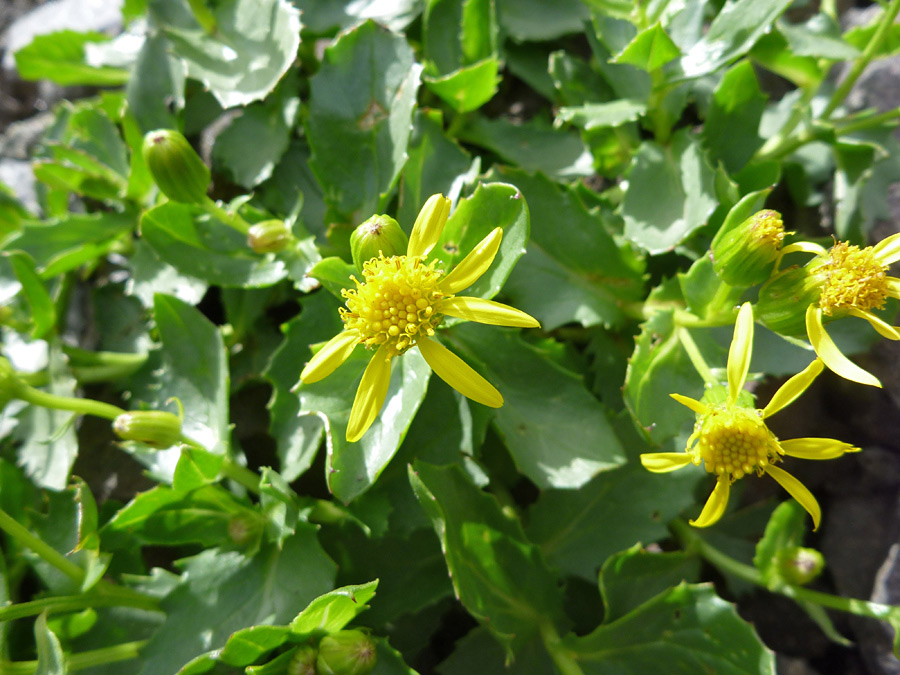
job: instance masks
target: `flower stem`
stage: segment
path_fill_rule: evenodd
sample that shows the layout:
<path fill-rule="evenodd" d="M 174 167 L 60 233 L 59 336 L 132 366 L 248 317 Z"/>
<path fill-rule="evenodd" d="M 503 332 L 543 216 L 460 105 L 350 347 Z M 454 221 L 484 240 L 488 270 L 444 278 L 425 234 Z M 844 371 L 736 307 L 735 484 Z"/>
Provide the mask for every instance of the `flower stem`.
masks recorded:
<path fill-rule="evenodd" d="M 207 196 L 204 201 L 200 205 L 211 215 L 215 217 L 224 224 L 245 235 L 249 233 L 250 225 L 236 212 L 229 212 Z"/>
<path fill-rule="evenodd" d="M 0 508 L 0 528 L 22 545 L 33 551 L 44 560 L 80 586 L 84 581 L 85 573 L 82 568 L 68 559 L 23 526 L 5 511 Z"/>
<path fill-rule="evenodd" d="M 34 405 L 50 408 L 70 411 L 79 414 L 88 414 L 108 419 L 114 419 L 127 411 L 116 406 L 98 401 L 74 397 L 66 397 L 53 394 L 22 384 L 15 392 L 16 397 Z"/>
<path fill-rule="evenodd" d="M 720 383 L 713 375 L 711 370 L 702 355 L 700 351 L 687 329 L 683 325 L 676 328 L 677 336 L 695 369 L 707 385 L 714 386 Z"/>
<path fill-rule="evenodd" d="M 563 675 L 584 675 L 584 672 L 578 664 L 575 658 L 571 652 L 561 645 L 561 639 L 552 621 L 545 619 L 540 624 L 540 632 L 545 648 L 559 671 Z"/>
<path fill-rule="evenodd" d="M 847 598 L 814 590 L 780 581 L 767 584 L 760 573 L 755 567 L 739 562 L 711 545 L 682 520 L 677 518 L 669 523 L 669 527 L 679 540 L 686 551 L 695 553 L 721 571 L 797 601 L 808 602 L 832 609 L 881 620 L 900 621 L 900 607 L 852 598 Z"/>
<path fill-rule="evenodd" d="M 74 672 L 103 665 L 137 658 L 141 649 L 147 644 L 149 640 L 141 640 L 88 651 L 66 655 L 67 672 Z M 37 672 L 38 661 L 0 661 L 0 672 L 4 675 L 32 675 Z"/>
<path fill-rule="evenodd" d="M 225 457 L 221 469 L 222 475 L 238 483 L 254 494 L 259 494 L 259 486 L 260 478 L 258 474 L 244 466 L 236 463 L 228 457 Z"/>
<path fill-rule="evenodd" d="M 36 600 L 0 607 L 0 621 L 7 621 L 32 616 L 36 616 L 45 611 L 52 612 L 70 612 L 87 608 L 108 607 L 130 607 L 152 611 L 160 611 L 157 600 L 126 588 L 102 582 L 103 586 L 84 594 L 79 595 L 47 597 Z M 128 591 L 126 593 L 112 591 Z"/>

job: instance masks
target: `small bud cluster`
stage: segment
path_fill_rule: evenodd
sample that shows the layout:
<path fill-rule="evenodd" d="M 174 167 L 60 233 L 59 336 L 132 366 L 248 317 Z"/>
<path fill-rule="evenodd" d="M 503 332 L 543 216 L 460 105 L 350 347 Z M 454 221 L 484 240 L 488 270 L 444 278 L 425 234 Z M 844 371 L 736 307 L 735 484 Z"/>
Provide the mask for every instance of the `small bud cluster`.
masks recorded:
<path fill-rule="evenodd" d="M 376 649 L 374 641 L 365 633 L 359 630 L 353 629 L 340 631 L 323 637 L 317 646 L 304 645 L 296 649 L 287 667 L 287 675 L 366 675 L 374 669 L 376 662 Z"/>

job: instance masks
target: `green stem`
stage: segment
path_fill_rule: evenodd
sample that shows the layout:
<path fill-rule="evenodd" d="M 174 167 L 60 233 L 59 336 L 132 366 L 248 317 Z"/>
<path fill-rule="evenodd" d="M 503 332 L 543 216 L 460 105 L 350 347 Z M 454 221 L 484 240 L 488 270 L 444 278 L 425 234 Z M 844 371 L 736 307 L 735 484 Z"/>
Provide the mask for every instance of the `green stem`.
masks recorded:
<path fill-rule="evenodd" d="M 676 328 L 677 336 L 685 350 L 692 364 L 698 373 L 707 385 L 714 386 L 720 383 L 713 375 L 711 370 L 702 355 L 700 351 L 687 329 L 683 325 Z"/>
<path fill-rule="evenodd" d="M 540 632 L 545 648 L 559 671 L 563 675 L 584 675 L 584 672 L 577 662 L 573 653 L 561 645 L 561 640 L 555 627 L 550 620 L 545 620 L 540 623 Z"/>
<path fill-rule="evenodd" d="M 68 672 L 72 672 L 137 658 L 141 649 L 147 644 L 149 640 L 141 640 L 88 651 L 67 655 L 66 659 Z M 31 675 L 37 672 L 38 661 L 0 661 L 0 675 Z"/>
<path fill-rule="evenodd" d="M 711 545 L 681 519 L 676 519 L 670 522 L 669 526 L 686 551 L 697 554 L 721 571 L 795 600 L 812 603 L 828 608 L 881 620 L 888 620 L 892 614 L 896 620 L 900 620 L 900 607 L 851 598 L 846 598 L 786 583 L 782 581 L 767 584 L 762 575 L 755 567 L 739 562 Z"/>
<path fill-rule="evenodd" d="M 755 154 L 753 160 L 760 161 L 782 157 L 788 153 L 783 149 L 795 143 L 791 135 L 802 120 L 816 92 L 813 87 L 804 89 L 800 99 L 796 104 L 788 120 L 775 136 L 771 137 Z"/>
<path fill-rule="evenodd" d="M 149 596 L 145 596 L 129 589 L 108 584 L 97 590 L 80 595 L 48 597 L 26 602 L 9 605 L 0 608 L 0 621 L 7 621 L 32 616 L 36 616 L 45 611 L 52 613 L 78 611 L 86 608 L 107 607 L 130 607 L 152 611 L 159 611 L 159 606 L 157 600 Z M 130 595 L 110 592 L 113 588 L 129 591 Z"/>
<path fill-rule="evenodd" d="M 26 548 L 30 549 L 44 560 L 80 586 L 84 582 L 85 572 L 79 566 L 68 559 L 31 532 L 8 514 L 0 508 L 0 528 Z"/>
<path fill-rule="evenodd" d="M 205 197 L 205 199 L 200 205 L 211 215 L 215 217 L 224 224 L 245 235 L 249 233 L 250 225 L 236 212 L 229 212 L 214 201 L 210 197 Z"/>
<path fill-rule="evenodd" d="M 16 391 L 16 397 L 34 405 L 50 408 L 69 411 L 79 414 L 87 414 L 109 419 L 114 419 L 127 411 L 116 406 L 98 401 L 74 397 L 67 397 L 55 395 L 23 384 Z"/>
<path fill-rule="evenodd" d="M 253 494 L 259 494 L 259 486 L 260 478 L 258 474 L 244 466 L 238 464 L 226 456 L 222 465 L 221 471 L 224 476 L 233 480 L 244 487 Z"/>
<path fill-rule="evenodd" d="M 847 76 L 833 93 L 828 104 L 822 114 L 822 119 L 827 119 L 844 100 L 850 92 L 858 79 L 881 47 L 888 34 L 895 19 L 900 11 L 900 0 L 892 0 L 885 10 L 879 25 L 860 57 L 856 60 Z"/>
<path fill-rule="evenodd" d="M 835 131 L 838 136 L 847 135 L 854 132 L 879 126 L 885 123 L 893 121 L 900 118 L 900 107 L 880 113 L 866 116 L 858 120 L 856 116 L 833 121 L 836 127 Z"/>

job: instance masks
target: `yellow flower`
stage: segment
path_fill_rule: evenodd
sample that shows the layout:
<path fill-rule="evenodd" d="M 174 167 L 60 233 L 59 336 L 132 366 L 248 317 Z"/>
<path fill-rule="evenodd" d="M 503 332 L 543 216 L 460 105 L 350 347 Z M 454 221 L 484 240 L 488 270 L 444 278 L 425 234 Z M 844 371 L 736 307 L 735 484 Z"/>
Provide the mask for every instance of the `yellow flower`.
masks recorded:
<path fill-rule="evenodd" d="M 727 361 L 727 392 L 720 401 L 707 403 L 677 394 L 670 394 L 673 398 L 695 412 L 697 416 L 693 433 L 689 438 L 684 452 L 645 453 L 641 455 L 642 464 L 650 471 L 662 473 L 679 469 L 691 463 L 698 465 L 702 462 L 707 471 L 716 475 L 718 481 L 699 517 L 690 524 L 699 527 L 708 527 L 720 519 L 726 509 L 731 484 L 754 471 L 759 475 L 767 474 L 776 480 L 811 515 L 816 530 L 821 520 L 821 512 L 815 497 L 800 481 L 777 465 L 785 455 L 809 459 L 831 459 L 860 449 L 843 442 L 825 438 L 803 438 L 781 441 L 768 429 L 764 420 L 790 404 L 807 388 L 823 369 L 822 361 L 817 358 L 804 370 L 791 378 L 777 391 L 764 409 L 754 409 L 739 402 L 749 367 L 753 337 L 753 315 L 750 303 L 744 303 L 739 313 Z"/>
<path fill-rule="evenodd" d="M 359 440 L 377 417 L 386 397 L 391 373 L 391 359 L 415 347 L 438 376 L 465 396 L 490 407 L 501 407 L 504 399 L 494 387 L 456 355 L 432 338 L 444 315 L 487 324 L 518 327 L 539 327 L 539 323 L 528 314 L 503 304 L 475 297 L 460 297 L 455 294 L 469 287 L 488 270 L 500 246 L 503 229 L 495 228 L 451 271 L 445 274 L 437 260 L 426 262 L 426 257 L 437 242 L 449 215 L 450 201 L 441 195 L 432 195 L 419 213 L 410 237 L 406 255 L 378 256 L 363 263 L 363 281 L 352 278 L 357 287 L 341 291 L 347 306 L 339 310 L 345 329 L 324 345 L 307 364 L 299 376 L 302 383 L 314 383 L 328 376 L 348 358 L 357 345 L 363 345 L 374 353 L 363 375 L 352 406 L 346 434 L 349 443 Z"/>
<path fill-rule="evenodd" d="M 854 363 L 839 350 L 824 328 L 825 318 L 832 319 L 850 315 L 866 319 L 881 336 L 894 340 L 900 340 L 900 330 L 879 318 L 870 310 L 883 308 L 887 297 L 900 298 L 900 279 L 888 275 L 888 267 L 900 259 L 900 234 L 894 234 L 875 245 L 862 248 L 839 241 L 828 250 L 812 242 L 801 242 L 785 247 L 782 252 L 802 251 L 818 254 L 801 270 L 788 270 L 761 289 L 759 306 L 763 313 L 764 322 L 778 332 L 778 325 L 766 319 L 773 316 L 776 321 L 797 310 L 784 306 L 785 301 L 809 303 L 805 309 L 805 327 L 807 336 L 817 355 L 830 370 L 845 378 L 859 383 L 880 387 L 880 381 L 873 375 Z"/>

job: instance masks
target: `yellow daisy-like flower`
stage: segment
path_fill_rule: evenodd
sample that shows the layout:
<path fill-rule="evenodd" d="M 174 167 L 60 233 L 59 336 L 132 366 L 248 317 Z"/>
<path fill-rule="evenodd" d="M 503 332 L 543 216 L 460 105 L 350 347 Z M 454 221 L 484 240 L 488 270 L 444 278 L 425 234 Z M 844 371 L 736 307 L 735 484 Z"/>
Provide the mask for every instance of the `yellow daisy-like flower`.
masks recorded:
<path fill-rule="evenodd" d="M 837 347 L 824 329 L 823 317 L 855 316 L 867 320 L 880 335 L 892 340 L 900 340 L 900 329 L 887 323 L 872 313 L 872 309 L 881 309 L 888 297 L 900 298 L 900 279 L 888 275 L 888 267 L 900 259 L 900 232 L 887 238 L 875 245 L 862 248 L 839 241 L 828 251 L 821 247 L 818 258 L 810 263 L 814 274 L 823 279 L 819 301 L 808 306 L 805 319 L 808 338 L 817 354 L 829 369 L 847 379 L 864 384 L 880 387 L 881 383 L 877 378 L 848 359 Z"/>
<path fill-rule="evenodd" d="M 690 523 L 698 527 L 707 527 L 718 521 L 726 510 L 731 484 L 754 471 L 759 476 L 767 474 L 776 480 L 811 515 L 816 530 L 821 520 L 821 510 L 814 496 L 800 481 L 777 465 L 785 455 L 816 460 L 832 459 L 860 449 L 840 441 L 824 438 L 803 438 L 780 441 L 767 427 L 764 420 L 790 404 L 807 388 L 823 369 L 822 361 L 817 358 L 805 369 L 781 386 L 764 409 L 746 407 L 738 402 L 748 373 L 753 337 L 754 320 L 750 303 L 744 303 L 739 313 L 727 361 L 727 394 L 722 402 L 706 403 L 678 394 L 670 394 L 673 398 L 695 412 L 697 417 L 693 433 L 689 438 L 684 452 L 645 453 L 641 455 L 642 464 L 650 471 L 661 473 L 673 471 L 692 463 L 698 465 L 702 462 L 707 471 L 716 475 L 717 482 L 699 517 Z"/>
<path fill-rule="evenodd" d="M 358 441 L 374 421 L 386 398 L 391 374 L 391 360 L 415 346 L 437 376 L 468 398 L 491 407 L 502 407 L 503 397 L 493 386 L 455 354 L 433 339 L 437 327 L 446 316 L 495 325 L 518 327 L 539 327 L 539 322 L 526 313 L 503 304 L 475 297 L 460 297 L 455 294 L 469 287 L 488 270 L 500 246 L 503 229 L 495 227 L 453 270 L 445 274 L 437 260 L 426 262 L 426 257 L 437 242 L 449 215 L 450 201 L 441 195 L 432 195 L 419 213 L 409 240 L 406 255 L 378 256 L 363 263 L 363 282 L 353 278 L 356 288 L 342 290 L 347 306 L 339 310 L 345 329 L 325 344 L 306 365 L 299 378 L 304 383 L 314 383 L 326 377 L 342 364 L 359 344 L 375 351 L 363 375 L 352 406 L 346 434 L 348 442 Z"/>

